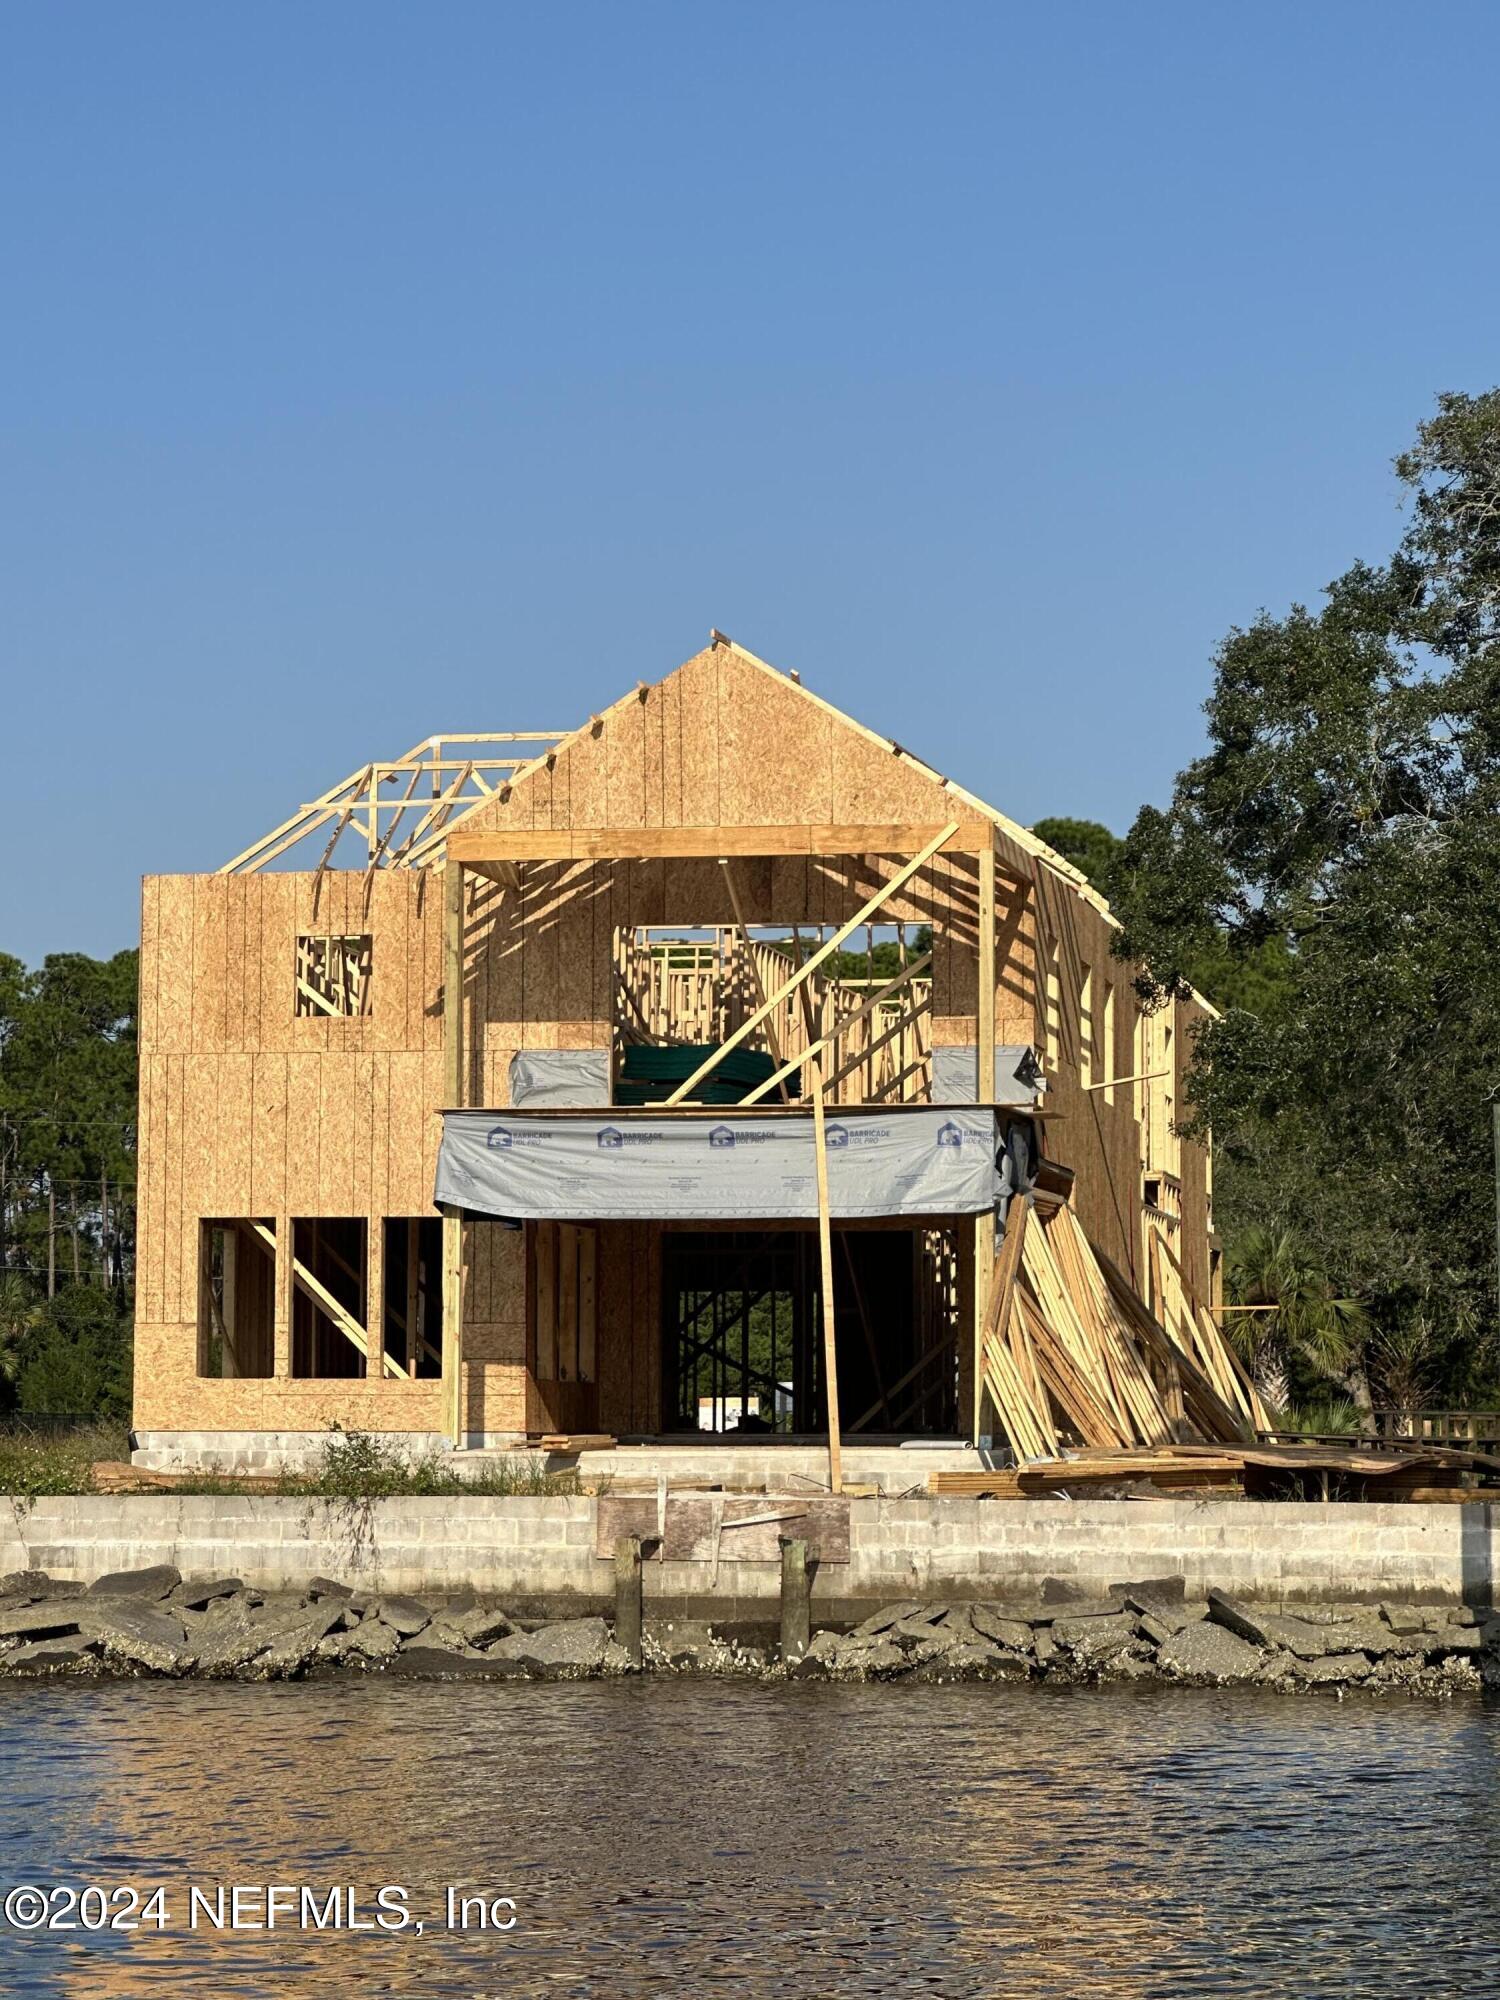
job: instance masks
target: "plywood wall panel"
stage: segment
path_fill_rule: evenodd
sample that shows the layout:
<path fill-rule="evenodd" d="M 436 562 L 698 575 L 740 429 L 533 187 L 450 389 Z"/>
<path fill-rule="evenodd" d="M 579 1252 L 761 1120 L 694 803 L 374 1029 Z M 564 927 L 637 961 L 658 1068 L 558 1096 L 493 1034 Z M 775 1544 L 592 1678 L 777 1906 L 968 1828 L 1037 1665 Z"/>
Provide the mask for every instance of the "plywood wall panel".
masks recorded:
<path fill-rule="evenodd" d="M 835 749 L 832 716 L 809 703 L 793 683 L 760 672 L 744 673 L 736 656 L 716 648 L 719 661 L 718 721 L 719 807 L 722 821 L 733 824 L 792 824 L 833 819 Z"/>

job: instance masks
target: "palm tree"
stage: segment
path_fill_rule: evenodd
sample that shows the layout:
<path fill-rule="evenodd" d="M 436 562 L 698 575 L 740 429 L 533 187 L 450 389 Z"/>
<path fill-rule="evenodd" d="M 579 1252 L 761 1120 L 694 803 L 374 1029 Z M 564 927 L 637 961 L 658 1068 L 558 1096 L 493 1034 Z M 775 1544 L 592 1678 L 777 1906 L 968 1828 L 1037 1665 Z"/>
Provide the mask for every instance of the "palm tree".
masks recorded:
<path fill-rule="evenodd" d="M 1226 1262 L 1225 1289 L 1231 1303 L 1265 1309 L 1229 1315 L 1227 1330 L 1267 1406 L 1284 1414 L 1290 1399 L 1290 1376 L 1296 1362 L 1328 1379 L 1343 1380 L 1356 1363 L 1368 1329 L 1368 1317 L 1358 1301 L 1334 1296 L 1332 1285 L 1309 1251 L 1291 1231 L 1258 1226 L 1250 1228 L 1233 1244 Z"/>
<path fill-rule="evenodd" d="M 12 1386 L 20 1375 L 21 1345 L 25 1335 L 40 1322 L 41 1311 L 34 1289 L 24 1277 L 15 1272 L 0 1272 L 0 1382 Z"/>

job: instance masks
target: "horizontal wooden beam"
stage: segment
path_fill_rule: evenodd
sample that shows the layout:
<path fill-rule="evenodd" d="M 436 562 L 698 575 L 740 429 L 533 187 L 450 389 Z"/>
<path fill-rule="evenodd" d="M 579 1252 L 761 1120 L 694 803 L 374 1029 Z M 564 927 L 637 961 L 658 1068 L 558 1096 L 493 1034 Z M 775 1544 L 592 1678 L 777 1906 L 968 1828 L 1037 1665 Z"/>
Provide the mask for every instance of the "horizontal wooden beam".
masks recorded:
<path fill-rule="evenodd" d="M 447 836 L 446 857 L 462 863 L 588 860 L 703 859 L 779 856 L 907 855 L 927 848 L 945 832 L 940 824 L 799 823 L 790 825 L 694 827 L 578 827 L 567 829 L 511 829 L 495 831 L 453 831 Z M 988 821 L 958 822 L 940 843 L 943 851 L 976 853 L 993 840 L 993 829 Z"/>

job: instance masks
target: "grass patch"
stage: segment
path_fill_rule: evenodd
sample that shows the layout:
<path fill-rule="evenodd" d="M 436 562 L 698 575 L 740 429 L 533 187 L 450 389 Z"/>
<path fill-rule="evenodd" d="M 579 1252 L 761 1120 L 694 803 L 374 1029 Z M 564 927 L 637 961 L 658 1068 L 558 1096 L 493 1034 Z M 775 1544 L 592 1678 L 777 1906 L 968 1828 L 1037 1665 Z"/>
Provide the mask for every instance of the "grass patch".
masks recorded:
<path fill-rule="evenodd" d="M 42 1496 L 90 1493 L 95 1490 L 91 1470 L 94 1462 L 129 1460 L 128 1433 L 124 1425 L 104 1424 L 63 1430 L 27 1427 L 22 1419 L 0 1432 L 0 1492 L 19 1499 L 35 1499 Z"/>

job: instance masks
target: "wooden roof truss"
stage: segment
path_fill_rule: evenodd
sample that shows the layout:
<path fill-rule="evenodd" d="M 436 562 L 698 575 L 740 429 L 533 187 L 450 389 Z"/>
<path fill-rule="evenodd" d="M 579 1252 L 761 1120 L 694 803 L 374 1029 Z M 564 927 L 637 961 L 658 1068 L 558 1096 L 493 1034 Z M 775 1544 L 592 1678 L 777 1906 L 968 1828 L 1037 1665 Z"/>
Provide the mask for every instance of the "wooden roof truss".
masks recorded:
<path fill-rule="evenodd" d="M 221 874 L 249 874 L 293 854 L 294 864 L 313 865 L 319 873 L 332 865 L 360 865 L 365 868 L 426 866 L 442 860 L 449 829 L 513 781 L 519 772 L 553 752 L 568 731 L 534 731 L 430 736 L 396 759 L 367 763 L 309 803 L 216 871 Z M 325 844 L 313 863 L 313 841 L 320 836 Z"/>

